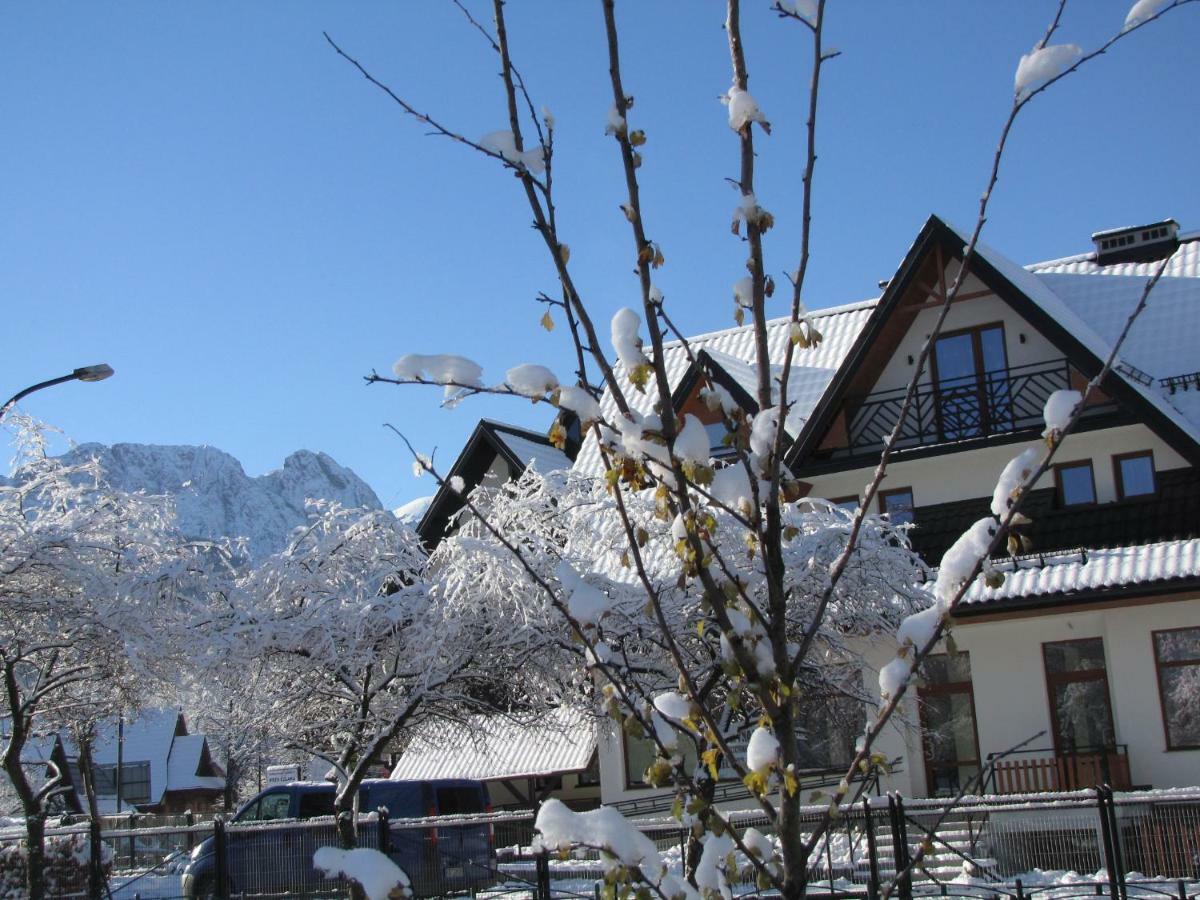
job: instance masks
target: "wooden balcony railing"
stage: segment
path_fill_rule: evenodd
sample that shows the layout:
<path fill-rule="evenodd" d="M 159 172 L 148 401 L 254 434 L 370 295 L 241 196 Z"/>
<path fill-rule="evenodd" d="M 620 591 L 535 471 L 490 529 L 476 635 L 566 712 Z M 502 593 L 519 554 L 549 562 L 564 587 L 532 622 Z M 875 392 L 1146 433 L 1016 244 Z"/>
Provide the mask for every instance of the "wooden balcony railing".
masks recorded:
<path fill-rule="evenodd" d="M 1079 790 L 1106 783 L 1116 790 L 1130 790 L 1131 780 L 1126 745 L 1116 745 L 1109 748 L 1090 748 L 1069 753 L 1056 753 L 1050 749 L 1022 751 L 995 762 L 985 790 L 989 793 L 1010 794 Z M 989 761 L 996 755 L 990 754 Z"/>
<path fill-rule="evenodd" d="M 1052 392 L 1072 386 L 1072 371 L 1065 358 L 1023 366 L 1008 368 L 942 381 L 935 385 L 924 386 L 916 394 L 895 445 L 898 449 L 947 443 L 1042 427 L 1044 404 Z M 896 424 L 903 404 L 905 388 L 870 395 L 856 408 L 850 411 L 848 423 L 848 446 L 843 452 L 853 455 L 877 451 Z"/>

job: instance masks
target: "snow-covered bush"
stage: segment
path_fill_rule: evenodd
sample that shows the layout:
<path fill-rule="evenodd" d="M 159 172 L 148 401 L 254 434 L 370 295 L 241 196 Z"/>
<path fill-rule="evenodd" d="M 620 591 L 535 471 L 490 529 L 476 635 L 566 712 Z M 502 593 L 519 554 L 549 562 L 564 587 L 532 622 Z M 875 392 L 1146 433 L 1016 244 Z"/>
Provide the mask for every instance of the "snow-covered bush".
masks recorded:
<path fill-rule="evenodd" d="M 88 869 L 90 857 L 90 844 L 86 834 L 48 837 L 45 842 L 43 869 L 46 894 L 51 897 L 72 896 L 86 896 L 88 885 Z M 24 840 L 0 844 L 0 900 L 24 900 L 29 897 L 28 846 Z M 102 843 L 100 857 L 105 878 L 111 870 L 113 857 L 112 848 L 106 843 Z"/>

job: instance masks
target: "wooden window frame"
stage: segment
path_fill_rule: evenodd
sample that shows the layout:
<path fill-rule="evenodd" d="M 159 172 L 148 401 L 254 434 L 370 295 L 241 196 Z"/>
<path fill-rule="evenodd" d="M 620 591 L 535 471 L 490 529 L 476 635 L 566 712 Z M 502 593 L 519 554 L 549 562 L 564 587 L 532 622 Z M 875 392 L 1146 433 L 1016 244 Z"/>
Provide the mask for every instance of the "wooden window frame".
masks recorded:
<path fill-rule="evenodd" d="M 921 701 L 924 697 L 948 695 L 959 693 L 966 693 L 969 699 L 973 731 L 977 755 L 981 757 L 981 747 L 978 734 L 976 707 L 973 689 L 973 679 L 969 676 L 966 680 L 952 681 L 934 684 L 922 682 L 917 688 L 917 694 L 922 744 L 921 748 L 922 760 L 926 781 L 926 793 L 929 794 L 933 786 L 933 770 L 925 748 L 925 736 L 927 729 L 925 706 Z M 973 764 L 980 771 L 984 770 L 980 757 L 973 760 L 956 760 L 956 767 Z M 968 651 L 959 651 L 967 659 L 968 669 L 970 664 Z M 947 654 L 930 654 L 930 656 L 949 655 Z"/>
<path fill-rule="evenodd" d="M 1042 642 L 1043 665 L 1052 730 L 1052 740 L 1056 756 L 1061 756 L 1069 752 L 1078 752 L 1079 748 L 1065 748 L 1060 745 L 1061 732 L 1055 695 L 1055 687 L 1060 684 L 1093 681 L 1102 681 L 1104 689 L 1104 697 L 1113 739 L 1113 747 L 1116 747 L 1116 722 L 1112 709 L 1110 688 L 1107 677 L 1107 653 L 1102 636 Z M 1102 668 L 1062 673 L 1051 673 L 1048 665 L 1047 648 L 1051 646 L 1077 643 L 1095 640 L 1100 640 L 1104 656 L 1104 664 Z"/>
<path fill-rule="evenodd" d="M 857 495 L 850 495 L 834 498 L 828 498 L 828 502 L 833 505 L 838 506 L 852 502 L 856 504 L 856 506 L 861 507 L 861 496 Z"/>
<path fill-rule="evenodd" d="M 910 507 L 913 517 L 913 524 L 915 524 L 916 514 L 915 492 L 911 486 L 907 486 L 886 490 L 880 490 L 877 494 L 877 501 L 880 515 L 888 514 L 889 512 L 886 501 L 888 497 L 900 494 L 906 493 L 913 499 Z"/>
<path fill-rule="evenodd" d="M 1096 488 L 1094 465 L 1091 458 L 1085 458 L 1061 463 L 1057 463 L 1052 466 L 1054 472 L 1056 499 L 1056 503 L 1059 508 L 1084 508 L 1098 505 L 1098 496 Z M 1092 501 L 1076 503 L 1066 503 L 1061 474 L 1062 469 L 1080 468 L 1087 466 L 1090 477 L 1092 492 Z"/>
<path fill-rule="evenodd" d="M 1159 492 L 1159 487 L 1153 452 L 1149 449 L 1113 455 L 1112 460 L 1117 498 L 1119 500 L 1145 498 L 1157 496 Z M 1124 486 L 1124 481 L 1121 466 L 1122 461 L 1144 457 L 1148 457 L 1150 461 L 1153 489 L 1147 493 L 1137 494 L 1127 497 Z"/>
<path fill-rule="evenodd" d="M 1200 744 L 1173 745 L 1169 728 L 1163 681 L 1163 668 L 1200 667 L 1200 656 L 1192 659 L 1173 661 L 1164 661 L 1160 659 L 1157 637 L 1160 634 L 1185 631 L 1200 631 L 1200 626 L 1184 626 L 1176 628 L 1162 629 L 1151 631 L 1151 642 L 1155 663 L 1161 714 L 1164 728 L 1165 748 L 1167 752 L 1194 750 L 1200 749 Z"/>
<path fill-rule="evenodd" d="M 1003 371 L 1007 372 L 1010 368 L 1007 352 L 1007 335 L 1004 320 L 999 320 L 945 332 L 939 333 L 930 347 L 929 359 L 931 380 L 930 385 L 936 396 L 940 398 L 940 376 L 938 371 L 936 345 L 938 341 L 970 334 L 976 384 L 976 393 L 979 406 L 979 434 L 974 437 L 987 437 L 995 433 L 992 428 L 992 413 L 986 388 L 987 381 L 986 376 L 989 371 L 998 371 L 984 368 L 983 363 L 982 332 L 999 328 L 1004 358 Z M 939 398 L 935 404 L 936 419 L 939 436 L 944 437 L 944 427 L 941 402 Z"/>

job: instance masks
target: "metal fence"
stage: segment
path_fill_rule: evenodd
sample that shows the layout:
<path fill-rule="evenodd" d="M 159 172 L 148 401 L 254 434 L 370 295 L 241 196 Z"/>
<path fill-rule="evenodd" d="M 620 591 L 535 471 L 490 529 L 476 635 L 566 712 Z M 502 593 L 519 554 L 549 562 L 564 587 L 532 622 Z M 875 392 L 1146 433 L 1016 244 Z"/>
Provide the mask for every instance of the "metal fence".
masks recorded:
<path fill-rule="evenodd" d="M 947 896 L 1022 900 L 1092 896 L 1200 898 L 1200 790 L 1123 793 L 1101 788 L 1084 791 L 964 798 L 956 802 L 873 796 L 842 810 L 809 862 L 810 895 L 851 898 Z M 139 816 L 108 819 L 103 823 L 102 838 L 113 853 L 108 895 L 119 900 L 186 897 L 347 897 L 346 881 L 326 878 L 312 866 L 317 848 L 339 845 L 334 818 L 241 824 Z M 383 850 L 407 872 L 418 896 L 446 895 L 599 898 L 607 864 L 595 851 L 576 851 L 563 858 L 532 853 L 534 814 L 526 811 L 391 821 L 383 811 L 360 816 L 356 824 L 359 845 Z M 670 868 L 680 871 L 687 852 L 688 832 L 672 819 L 634 821 L 653 840 Z M 737 828 L 755 827 L 770 837 L 770 823 L 761 811 L 729 814 Z M 757 895 L 752 868 L 741 866 L 734 893 L 745 896 Z M 86 823 L 48 829 L 49 840 L 86 832 Z M 803 807 L 801 819 L 815 827 L 826 807 Z M 7 828 L 0 836 L 0 845 L 21 839 L 19 831 Z"/>

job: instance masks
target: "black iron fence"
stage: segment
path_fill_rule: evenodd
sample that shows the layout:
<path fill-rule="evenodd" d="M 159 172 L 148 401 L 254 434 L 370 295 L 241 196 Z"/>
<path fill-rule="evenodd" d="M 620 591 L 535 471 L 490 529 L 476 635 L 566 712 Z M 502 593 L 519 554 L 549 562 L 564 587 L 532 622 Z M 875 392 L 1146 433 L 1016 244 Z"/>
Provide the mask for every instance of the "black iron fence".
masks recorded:
<path fill-rule="evenodd" d="M 895 445 L 897 449 L 938 444 L 1009 433 L 1031 428 L 1042 430 L 1044 405 L 1052 392 L 1070 387 L 1072 370 L 1065 358 L 1045 362 L 984 372 L 974 375 L 941 380 L 935 385 L 924 386 L 917 391 Z M 872 394 L 849 412 L 847 453 L 851 455 L 878 451 L 895 426 L 903 406 L 906 388 Z M 1110 403 L 1089 406 L 1088 413 L 1112 408 Z"/>
<path fill-rule="evenodd" d="M 810 895 L 868 899 L 937 896 L 990 898 L 1149 897 L 1200 898 L 1200 789 L 1120 793 L 1102 787 L 1072 792 L 962 798 L 956 801 L 875 796 L 841 808 L 832 828 L 817 842 L 808 870 Z M 347 897 L 346 881 L 327 878 L 312 865 L 317 848 L 338 846 L 336 821 L 330 817 L 249 824 L 134 821 L 135 828 L 122 816 L 123 827 L 105 827 L 102 838 L 112 853 L 107 896 L 121 900 L 192 897 Z M 418 896 L 468 895 L 497 897 L 600 898 L 608 863 L 595 851 L 576 851 L 563 856 L 534 853 L 534 815 L 529 811 L 391 821 L 383 810 L 356 819 L 358 845 L 383 850 L 409 875 Z M 669 867 L 679 872 L 686 857 L 689 832 L 671 818 L 633 820 L 655 843 Z M 761 811 L 729 813 L 735 828 L 754 827 L 771 838 L 771 823 Z M 735 895 L 758 896 L 753 868 L 743 861 L 734 877 Z M 826 807 L 801 807 L 803 827 L 817 827 Z M 85 824 L 49 829 L 50 841 L 86 833 Z M 21 839 L 18 828 L 0 831 L 0 849 Z"/>

